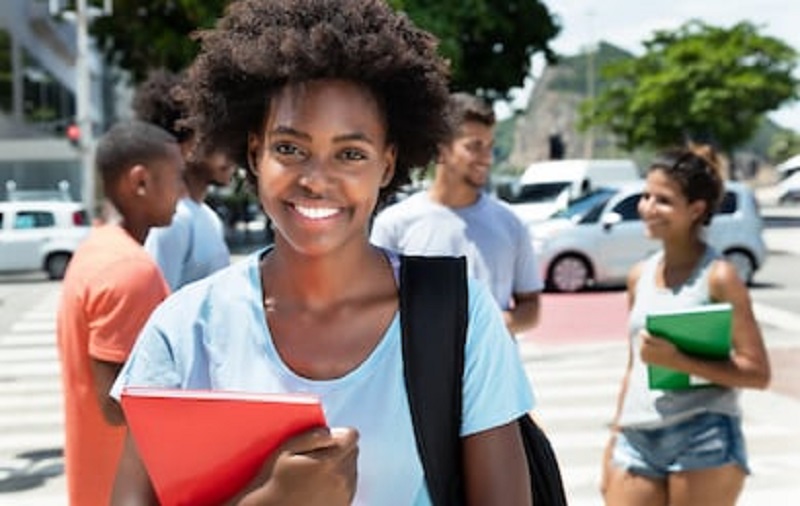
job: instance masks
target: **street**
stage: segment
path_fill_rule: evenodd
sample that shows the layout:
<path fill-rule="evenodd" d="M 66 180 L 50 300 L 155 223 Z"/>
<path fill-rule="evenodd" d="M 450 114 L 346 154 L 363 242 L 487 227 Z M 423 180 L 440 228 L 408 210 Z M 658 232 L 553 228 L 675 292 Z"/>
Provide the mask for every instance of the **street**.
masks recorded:
<path fill-rule="evenodd" d="M 568 295 L 545 294 L 541 324 L 534 332 L 520 337 L 521 354 L 538 399 L 537 413 L 551 438 L 561 463 L 571 505 L 577 506 L 602 504 L 598 491 L 600 454 L 607 437 L 607 425 L 613 413 L 620 378 L 626 361 L 625 313 L 626 307 L 624 291 L 617 289 Z M 66 506 L 61 453 L 63 435 L 58 362 L 55 345 L 55 315 L 60 285 L 32 275 L 0 277 L 0 504 L 11 506 Z M 744 392 L 745 428 L 753 474 L 746 484 L 740 506 L 800 504 L 800 435 L 795 422 L 800 416 L 800 327 L 797 302 L 800 294 L 800 215 L 787 217 L 769 214 L 765 236 L 772 252 L 751 291 L 755 311 L 771 356 L 774 380 L 768 392 Z"/>

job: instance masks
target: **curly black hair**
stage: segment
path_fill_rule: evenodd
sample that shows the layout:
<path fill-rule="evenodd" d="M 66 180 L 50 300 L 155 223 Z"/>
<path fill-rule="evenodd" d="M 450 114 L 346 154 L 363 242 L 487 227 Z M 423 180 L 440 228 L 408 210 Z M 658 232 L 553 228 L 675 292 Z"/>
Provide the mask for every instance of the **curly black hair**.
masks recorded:
<path fill-rule="evenodd" d="M 724 184 L 721 172 L 721 165 L 718 154 L 711 146 L 692 144 L 688 146 L 668 149 L 650 165 L 648 171 L 660 170 L 679 185 L 682 192 L 689 202 L 701 200 L 706 202 L 706 210 L 702 220 L 703 225 L 709 224 L 721 201 L 724 189 Z"/>
<path fill-rule="evenodd" d="M 424 166 L 435 157 L 437 145 L 446 137 L 445 108 L 447 103 L 449 69 L 446 61 L 437 54 L 437 41 L 433 35 L 416 27 L 404 14 L 394 12 L 383 0 L 240 0 L 231 4 L 213 29 L 198 32 L 195 36 L 201 43 L 201 52 L 189 68 L 181 93 L 190 110 L 189 124 L 198 137 L 198 142 L 224 151 L 240 166 L 247 167 L 247 133 L 261 131 L 271 98 L 278 89 L 290 83 L 322 78 L 339 78 L 352 80 L 367 85 L 382 106 L 387 126 L 388 141 L 397 147 L 398 153 L 394 178 L 380 193 L 381 202 L 409 180 L 409 169 Z"/>
<path fill-rule="evenodd" d="M 144 81 L 136 88 L 132 102 L 132 107 L 134 114 L 137 119 L 158 125 L 172 134 L 182 143 L 189 140 L 193 134 L 190 129 L 178 123 L 185 118 L 188 112 L 186 106 L 176 95 L 177 88 L 182 80 L 182 75 L 168 70 L 159 68 L 151 70 Z"/>

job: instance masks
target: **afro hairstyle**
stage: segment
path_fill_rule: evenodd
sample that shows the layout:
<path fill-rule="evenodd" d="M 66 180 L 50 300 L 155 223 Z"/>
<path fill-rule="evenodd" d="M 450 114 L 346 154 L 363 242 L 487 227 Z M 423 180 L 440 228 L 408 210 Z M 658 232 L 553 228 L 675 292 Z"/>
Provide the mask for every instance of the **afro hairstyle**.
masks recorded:
<path fill-rule="evenodd" d="M 383 0 L 240 0 L 231 4 L 214 28 L 198 32 L 195 36 L 201 43 L 200 53 L 188 70 L 180 95 L 186 102 L 190 111 L 188 123 L 200 143 L 223 151 L 242 167 L 248 167 L 247 134 L 261 132 L 271 98 L 284 85 L 315 79 L 332 78 L 352 80 L 366 86 L 375 96 L 385 113 L 388 141 L 396 146 L 398 153 L 393 180 L 380 193 L 379 200 L 383 201 L 399 187 L 409 182 L 411 168 L 426 166 L 435 157 L 437 146 L 448 135 L 445 114 L 448 98 L 449 65 L 437 52 L 437 41 L 433 35 L 416 27 L 404 14 L 393 11 Z"/>

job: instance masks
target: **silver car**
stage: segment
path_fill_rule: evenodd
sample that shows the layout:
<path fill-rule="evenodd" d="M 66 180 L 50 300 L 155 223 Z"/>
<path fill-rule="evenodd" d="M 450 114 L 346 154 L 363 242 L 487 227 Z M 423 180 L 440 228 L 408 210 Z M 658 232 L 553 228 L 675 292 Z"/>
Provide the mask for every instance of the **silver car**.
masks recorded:
<path fill-rule="evenodd" d="M 614 189 L 600 188 L 571 203 L 566 210 L 558 213 L 550 219 L 531 226 L 535 252 L 542 276 L 549 291 L 574 292 L 596 285 L 623 285 L 632 266 L 661 247 L 660 241 L 647 238 L 637 208 L 644 184 L 638 182 Z M 753 192 L 748 186 L 737 182 L 726 182 L 726 190 L 719 210 L 706 230 L 707 241 L 736 266 L 742 279 L 750 284 L 755 273 L 763 264 L 768 253 L 762 236 L 763 224 L 758 205 Z"/>

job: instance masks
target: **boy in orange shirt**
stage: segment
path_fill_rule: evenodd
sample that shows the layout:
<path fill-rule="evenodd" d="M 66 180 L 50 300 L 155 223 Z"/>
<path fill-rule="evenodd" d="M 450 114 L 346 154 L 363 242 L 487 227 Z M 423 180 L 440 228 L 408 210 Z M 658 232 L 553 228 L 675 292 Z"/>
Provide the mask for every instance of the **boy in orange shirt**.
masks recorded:
<path fill-rule="evenodd" d="M 141 245 L 151 227 L 169 225 L 182 187 L 183 160 L 176 138 L 158 126 L 139 121 L 118 123 L 104 135 L 97 147 L 95 164 L 103 183 L 106 196 L 118 215 L 118 221 L 95 227 L 73 256 L 64 279 L 57 323 L 58 346 L 61 365 L 65 412 L 65 465 L 69 502 L 73 506 L 104 506 L 108 504 L 125 433 L 122 411 L 108 393 L 140 330 L 152 311 L 170 292 L 158 267 Z"/>

